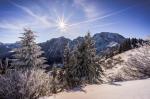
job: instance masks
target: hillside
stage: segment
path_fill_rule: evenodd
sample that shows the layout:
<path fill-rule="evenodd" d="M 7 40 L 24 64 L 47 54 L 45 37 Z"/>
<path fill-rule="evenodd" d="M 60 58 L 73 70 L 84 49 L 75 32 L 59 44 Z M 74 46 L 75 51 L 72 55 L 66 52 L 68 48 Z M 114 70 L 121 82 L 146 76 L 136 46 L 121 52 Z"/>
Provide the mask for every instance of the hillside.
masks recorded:
<path fill-rule="evenodd" d="M 121 69 L 126 66 L 126 63 L 130 57 L 132 55 L 136 54 L 138 52 L 137 49 L 132 49 L 130 50 L 125 52 L 117 55 L 112 58 L 116 58 L 120 57 L 122 61 L 123 59 L 123 61 L 121 64 L 117 64 L 112 67 L 114 68 L 107 69 L 105 72 L 107 76 L 113 75 L 118 73 L 118 71 L 119 73 Z"/>
<path fill-rule="evenodd" d="M 112 68 L 105 69 L 105 74 L 107 77 L 105 78 L 110 78 L 105 81 L 109 81 L 113 79 L 113 81 L 118 81 L 131 80 L 147 78 L 149 77 L 149 65 L 150 55 L 149 57 L 150 53 L 149 46 L 144 46 L 142 47 L 133 49 L 117 55 L 112 58 L 115 59 L 120 58 L 119 62 L 121 60 L 122 62 L 118 64 L 112 64 L 112 67 Z M 111 62 L 113 63 L 115 61 Z"/>
<path fill-rule="evenodd" d="M 149 99 L 150 95 L 150 88 L 149 83 L 150 85 L 150 79 L 143 79 L 141 80 L 137 80 L 125 81 L 113 82 L 109 84 L 110 83 L 99 85 L 88 85 L 82 89 L 78 88 L 74 89 L 70 91 L 67 91 L 53 95 L 53 96 L 41 98 L 39 99 Z M 107 75 L 106 79 L 109 76 L 115 76 L 119 73 L 123 73 L 122 68 L 128 65 L 125 63 L 128 62 L 128 61 L 132 55 L 137 55 L 142 54 L 143 51 L 146 51 L 145 46 L 143 47 L 142 47 L 130 50 L 123 53 L 117 55 L 112 58 L 116 58 L 121 57 L 121 58 L 124 62 L 120 64 L 114 65 L 114 67 L 110 69 L 106 69 L 105 72 L 106 76 Z M 124 76 L 125 78 L 125 75 Z"/>

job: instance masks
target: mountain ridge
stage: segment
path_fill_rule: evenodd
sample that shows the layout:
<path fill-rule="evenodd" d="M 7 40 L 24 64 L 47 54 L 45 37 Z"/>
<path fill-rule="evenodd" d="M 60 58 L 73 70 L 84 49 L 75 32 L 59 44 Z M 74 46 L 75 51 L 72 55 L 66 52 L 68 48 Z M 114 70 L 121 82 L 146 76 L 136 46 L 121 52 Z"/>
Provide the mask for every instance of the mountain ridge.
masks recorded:
<path fill-rule="evenodd" d="M 72 40 L 68 38 L 66 38 L 63 36 L 56 38 L 52 38 L 52 39 L 45 41 L 47 42 L 38 43 L 41 47 L 44 52 L 45 52 L 44 55 L 47 59 L 49 63 L 50 64 L 54 62 L 58 63 L 62 62 L 63 53 L 64 47 L 68 42 L 69 44 L 71 49 L 73 49 L 73 47 L 79 43 L 81 43 L 84 39 L 84 37 L 80 37 L 80 36 Z M 122 43 L 126 38 L 125 38 L 121 35 L 116 33 L 104 32 L 100 32 L 102 33 L 97 33 L 92 36 L 95 41 L 95 46 L 97 50 L 97 54 L 101 54 L 104 51 L 109 48 L 111 48 L 111 44 L 116 44 L 116 46 Z M 11 44 L 2 44 L 5 49 L 6 49 L 5 51 L 1 51 L 3 48 L 2 49 L 0 44 L 0 57 L 1 59 L 1 56 L 5 57 L 3 56 L 6 56 L 1 54 L 1 52 L 4 53 L 4 52 L 8 54 L 7 55 L 9 55 L 8 52 L 9 52 L 14 48 L 20 47 L 18 43 L 13 43 Z"/>

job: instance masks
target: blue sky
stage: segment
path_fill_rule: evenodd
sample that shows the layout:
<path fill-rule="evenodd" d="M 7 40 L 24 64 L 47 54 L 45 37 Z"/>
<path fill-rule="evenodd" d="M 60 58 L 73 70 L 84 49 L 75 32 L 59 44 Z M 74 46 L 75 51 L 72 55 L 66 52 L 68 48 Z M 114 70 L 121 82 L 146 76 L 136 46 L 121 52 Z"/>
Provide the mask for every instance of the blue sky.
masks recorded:
<path fill-rule="evenodd" d="M 68 38 L 73 39 L 79 36 L 84 36 L 88 30 L 90 31 L 93 36 L 95 33 L 106 32 L 112 32 L 119 33 L 126 37 L 131 37 L 144 38 L 150 34 L 150 0 L 0 0 L 0 42 L 8 43 L 12 43 L 18 41 L 24 28 L 29 28 L 36 32 L 37 37 L 37 42 L 43 42 L 52 38 L 57 37 L 64 36 Z"/>

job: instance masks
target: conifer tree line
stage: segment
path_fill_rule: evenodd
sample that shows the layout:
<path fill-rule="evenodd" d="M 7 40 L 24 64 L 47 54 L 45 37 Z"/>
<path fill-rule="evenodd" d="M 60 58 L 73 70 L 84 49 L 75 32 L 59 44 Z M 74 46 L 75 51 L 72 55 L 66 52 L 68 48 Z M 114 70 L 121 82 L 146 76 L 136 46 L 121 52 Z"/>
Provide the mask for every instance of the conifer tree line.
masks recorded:
<path fill-rule="evenodd" d="M 139 45 L 144 45 L 145 41 L 141 39 L 134 39 L 136 38 L 130 39 L 130 38 L 125 40 L 120 46 L 116 46 L 113 50 L 109 51 L 109 56 L 105 55 L 105 57 L 101 57 L 97 55 L 96 54 L 95 42 L 92 38 L 89 32 L 84 37 L 83 41 L 78 43 L 73 49 L 70 49 L 70 45 L 67 42 L 64 48 L 63 59 L 63 61 L 62 66 L 58 66 L 57 64 L 53 64 L 51 70 L 46 70 L 46 69 L 49 65 L 46 64 L 46 58 L 42 57 L 43 52 L 44 53 L 35 41 L 36 40 L 36 36 L 34 32 L 33 31 L 29 29 L 25 29 L 24 32 L 20 38 L 20 47 L 13 50 L 14 52 L 14 56 L 13 54 L 14 59 L 7 59 L 3 61 L 0 60 L 0 84 L 4 84 L 0 87 L 0 98 L 3 97 L 8 97 L 6 98 L 1 98 L 4 99 L 10 99 L 10 97 L 15 97 L 11 99 L 16 99 L 17 96 L 18 98 L 17 99 L 20 99 L 20 96 L 22 97 L 21 99 L 37 99 L 41 96 L 52 95 L 50 94 L 55 94 L 64 90 L 69 90 L 79 86 L 81 87 L 87 84 L 99 84 L 103 83 L 102 77 L 105 76 L 103 72 L 104 72 L 103 69 L 109 69 L 113 68 L 116 64 L 120 64 L 124 60 L 121 60 L 120 56 L 119 58 L 113 59 L 112 55 L 113 56 L 118 53 L 119 53 L 135 48 L 139 47 Z M 12 93 L 8 93 L 7 95 L 3 94 L 6 93 L 12 89 Z M 10 65 L 9 64 L 8 60 L 12 61 Z M 8 71 L 11 69 L 13 71 Z"/>
<path fill-rule="evenodd" d="M 133 38 L 126 38 L 122 43 L 117 45 L 110 48 L 107 48 L 104 52 L 103 50 L 103 54 L 102 52 L 100 56 L 107 58 L 105 59 L 111 58 L 116 55 L 122 53 L 126 51 L 140 47 L 146 45 L 144 44 L 148 44 L 148 40 L 139 39 Z"/>
<path fill-rule="evenodd" d="M 72 50 L 70 49 L 69 44 L 66 44 L 64 51 L 63 62 L 63 66 L 60 70 L 59 68 L 58 71 L 57 76 L 55 76 L 58 81 L 60 81 L 62 86 L 58 88 L 62 88 L 59 90 L 67 89 L 71 89 L 78 86 L 88 84 L 98 84 L 102 83 L 102 81 L 101 76 L 103 75 L 103 71 L 101 67 L 98 63 L 99 58 L 96 55 L 95 43 L 90 35 L 90 33 L 89 33 L 84 37 L 84 41 L 80 44 L 79 44 Z M 54 66 L 53 68 L 55 68 Z M 55 83 L 57 83 L 56 81 Z"/>
<path fill-rule="evenodd" d="M 142 39 L 131 38 L 133 39 L 129 38 L 127 38 L 119 47 L 119 53 L 121 53 L 125 51 L 127 51 L 131 49 L 137 48 L 144 44 L 145 43 L 147 42 Z"/>
<path fill-rule="evenodd" d="M 89 31 L 86 36 L 84 38 L 83 42 L 78 43 L 72 50 L 70 49 L 69 44 L 66 44 L 64 50 L 63 61 L 63 65 L 62 67 L 58 67 L 55 63 L 52 68 L 49 72 L 52 79 L 51 82 L 51 86 L 50 91 L 51 89 L 52 93 L 56 93 L 65 89 L 71 89 L 78 86 L 88 84 L 94 84 L 92 83 L 98 84 L 102 83 L 101 75 L 102 76 L 103 75 L 103 71 L 100 65 L 98 64 L 99 58 L 96 54 L 95 42 L 90 35 Z M 40 45 L 39 47 L 35 42 L 36 36 L 33 31 L 29 29 L 25 29 L 24 32 L 20 38 L 21 39 L 20 42 L 21 47 L 14 49 L 14 58 L 12 61 L 11 66 L 16 70 L 21 70 L 26 71 L 34 69 L 34 70 L 41 69 L 45 69 L 48 65 L 45 64 L 46 60 L 42 55 L 45 52 L 41 51 Z M 5 73 L 6 68 L 4 68 L 2 72 Z M 1 62 L 0 64 L 1 66 Z"/>
<path fill-rule="evenodd" d="M 110 58 L 116 55 L 117 54 L 122 53 L 129 50 L 143 46 L 146 44 L 148 44 L 148 41 L 142 39 L 130 38 L 126 38 L 122 43 L 109 49 L 104 52 L 104 54 L 101 54 L 106 57 L 106 59 Z"/>

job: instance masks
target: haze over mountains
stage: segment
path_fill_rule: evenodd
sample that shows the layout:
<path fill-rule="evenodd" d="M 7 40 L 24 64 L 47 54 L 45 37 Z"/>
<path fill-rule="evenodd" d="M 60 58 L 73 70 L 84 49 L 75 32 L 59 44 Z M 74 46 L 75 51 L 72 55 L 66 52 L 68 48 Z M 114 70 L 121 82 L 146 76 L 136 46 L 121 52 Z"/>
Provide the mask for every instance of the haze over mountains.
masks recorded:
<path fill-rule="evenodd" d="M 69 44 L 71 49 L 75 47 L 77 44 L 82 42 L 83 41 L 83 37 L 79 37 L 73 40 L 71 40 L 67 38 L 63 37 L 58 37 L 60 38 L 54 38 L 42 43 L 39 43 L 39 44 L 42 48 L 43 52 L 44 50 L 44 55 L 48 60 L 49 63 L 53 63 L 54 62 L 58 63 L 61 62 L 63 54 L 64 47 L 68 42 Z M 95 45 L 97 50 L 97 54 L 101 54 L 102 53 L 107 49 L 117 46 L 123 42 L 126 38 L 125 38 L 121 35 L 116 33 L 102 32 L 100 33 L 96 33 L 93 37 L 93 38 L 95 41 Z M 3 57 L 10 57 L 12 53 L 12 49 L 19 47 L 19 43 L 18 42 L 16 43 L 8 44 L 0 43 L 0 55 L 1 59 Z"/>

